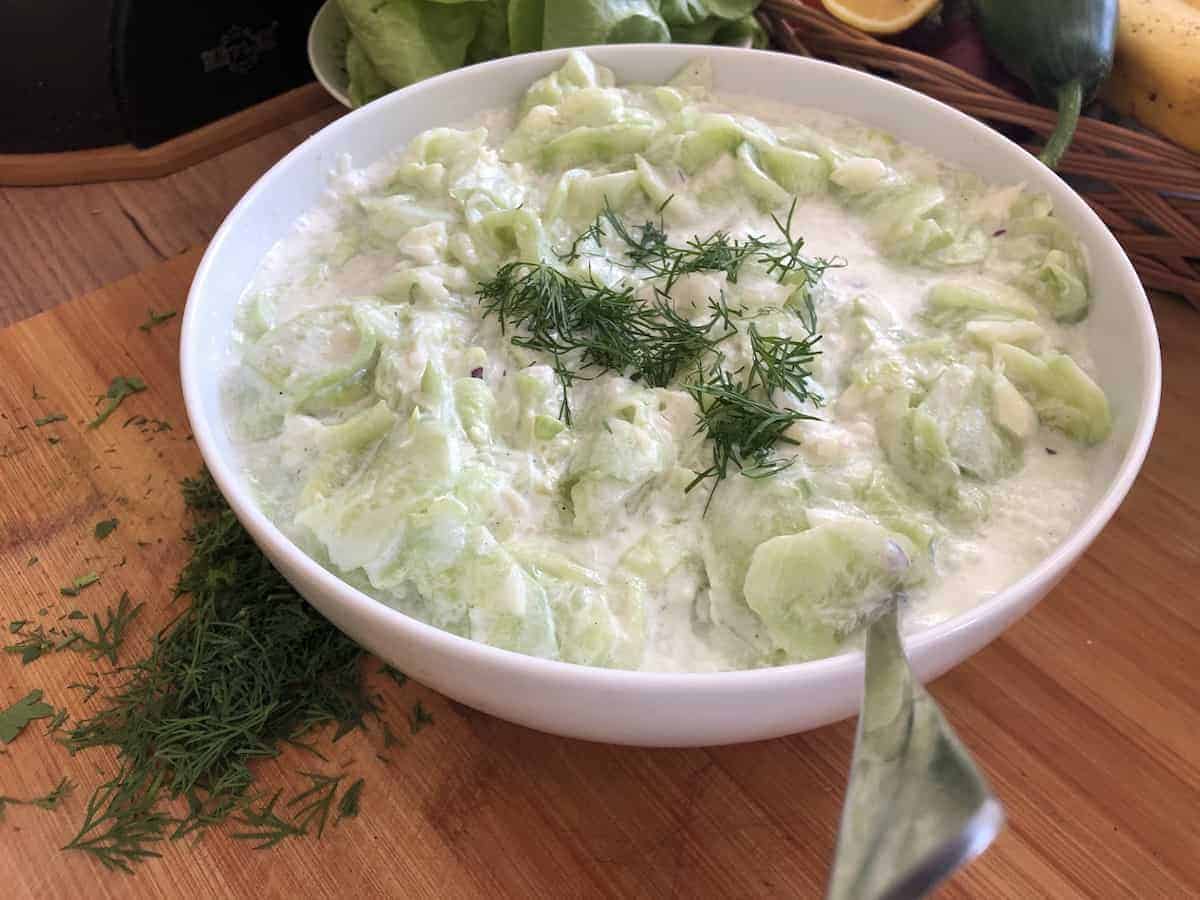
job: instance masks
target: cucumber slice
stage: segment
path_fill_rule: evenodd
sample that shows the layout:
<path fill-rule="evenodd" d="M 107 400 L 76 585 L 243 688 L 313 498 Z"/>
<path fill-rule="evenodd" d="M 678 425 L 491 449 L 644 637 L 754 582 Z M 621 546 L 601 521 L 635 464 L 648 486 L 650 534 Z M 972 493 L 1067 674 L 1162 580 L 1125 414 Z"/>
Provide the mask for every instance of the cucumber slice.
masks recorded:
<path fill-rule="evenodd" d="M 774 145 L 765 144 L 758 147 L 758 154 L 767 173 L 786 191 L 793 195 L 803 196 L 818 193 L 825 190 L 828 184 L 831 168 L 828 162 L 815 153 Z"/>
<path fill-rule="evenodd" d="M 737 149 L 735 159 L 736 172 L 739 180 L 748 193 L 767 209 L 776 209 L 787 206 L 792 200 L 792 196 L 761 169 L 754 149 L 749 142 L 742 142 Z"/>
<path fill-rule="evenodd" d="M 1002 343 L 995 346 L 994 351 L 997 361 L 1002 365 L 1004 374 L 1028 399 L 1036 411 L 1040 421 L 1064 432 L 1077 441 L 1091 445 L 1100 442 L 1112 431 L 1112 418 L 1107 398 L 1097 384 L 1066 354 L 1052 353 L 1035 356 L 1018 347 Z"/>
<path fill-rule="evenodd" d="M 926 299 L 925 317 L 936 325 L 944 325 L 970 318 L 1033 319 L 1037 317 L 1038 309 L 1021 291 L 1004 284 L 986 279 L 975 279 L 971 281 L 942 281 L 931 288 Z"/>
<path fill-rule="evenodd" d="M 273 328 L 246 351 L 245 362 L 288 397 L 292 404 L 298 404 L 319 390 L 349 379 L 374 366 L 378 340 L 373 330 L 364 327 L 362 318 L 356 314 L 353 304 L 345 303 L 303 312 Z"/>
<path fill-rule="evenodd" d="M 904 585 L 914 551 L 910 542 L 865 519 L 847 518 L 811 528 L 803 532 L 771 538 L 755 548 L 744 583 L 746 602 L 763 620 L 775 644 L 793 658 L 808 659 L 830 656 L 875 606 Z"/>

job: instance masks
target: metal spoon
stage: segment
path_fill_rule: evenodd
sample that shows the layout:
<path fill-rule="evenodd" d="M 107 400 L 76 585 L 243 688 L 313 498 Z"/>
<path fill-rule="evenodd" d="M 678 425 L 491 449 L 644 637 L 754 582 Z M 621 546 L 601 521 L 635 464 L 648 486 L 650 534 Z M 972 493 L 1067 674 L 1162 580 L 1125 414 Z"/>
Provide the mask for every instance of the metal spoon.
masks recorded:
<path fill-rule="evenodd" d="M 930 695 L 913 676 L 899 636 L 896 596 L 891 596 L 867 631 L 864 697 L 827 900 L 906 900 L 921 897 L 988 847 L 1003 826 L 1003 809 Z"/>

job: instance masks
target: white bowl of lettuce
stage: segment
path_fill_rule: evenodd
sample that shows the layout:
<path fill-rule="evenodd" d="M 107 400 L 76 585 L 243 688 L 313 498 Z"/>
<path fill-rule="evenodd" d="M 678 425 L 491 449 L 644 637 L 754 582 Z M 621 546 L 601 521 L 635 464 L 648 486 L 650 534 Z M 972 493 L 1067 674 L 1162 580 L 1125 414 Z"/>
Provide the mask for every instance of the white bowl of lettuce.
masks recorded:
<path fill-rule="evenodd" d="M 716 44 L 741 47 L 765 47 L 766 34 L 753 15 L 761 0 L 690 0 L 678 3 L 661 3 L 645 0 L 557 0 L 551 4 L 540 0 L 477 0 L 449 3 L 431 0 L 392 4 L 363 0 L 327 0 L 315 17 L 308 36 L 308 58 L 315 75 L 328 92 L 344 106 L 355 108 L 397 89 L 459 67 L 517 53 L 591 44 L 645 42 Z"/>
<path fill-rule="evenodd" d="M 323 129 L 278 163 L 247 193 L 219 230 L 200 265 L 189 296 L 181 341 L 182 383 L 195 439 L 215 480 L 238 516 L 273 563 L 319 611 L 372 652 L 453 699 L 517 723 L 565 736 L 637 745 L 686 746 L 752 741 L 814 728 L 853 715 L 860 697 L 863 661 L 858 651 L 798 664 L 697 674 L 632 671 L 579 665 L 518 654 L 444 632 L 388 607 L 354 588 L 306 555 L 273 524 L 256 500 L 231 442 L 217 374 L 229 366 L 230 340 L 239 299 L 265 254 L 322 195 L 338 159 L 347 153 L 357 168 L 382 158 L 428 128 L 463 122 L 484 111 L 514 105 L 532 82 L 562 66 L 566 51 L 548 51 L 499 60 L 433 78 L 387 96 Z M 1078 235 L 1090 267 L 1094 299 L 1085 327 L 1099 382 L 1112 406 L 1112 430 L 1096 460 L 1084 514 L 1052 551 L 1007 588 L 948 620 L 909 634 L 907 648 L 921 680 L 935 678 L 983 647 L 1029 610 L 1060 580 L 1109 520 L 1130 488 L 1148 448 L 1158 408 L 1160 373 L 1157 337 L 1146 297 L 1127 258 L 1102 222 L 1068 186 L 1024 151 L 977 121 L 894 83 L 830 64 L 760 51 L 666 45 L 626 45 L 589 48 L 590 58 L 614 71 L 618 82 L 662 83 L 690 61 L 701 57 L 712 66 L 716 89 L 845 114 L 929 151 L 996 184 L 1020 183 L 1049 195 L 1059 218 Z"/>

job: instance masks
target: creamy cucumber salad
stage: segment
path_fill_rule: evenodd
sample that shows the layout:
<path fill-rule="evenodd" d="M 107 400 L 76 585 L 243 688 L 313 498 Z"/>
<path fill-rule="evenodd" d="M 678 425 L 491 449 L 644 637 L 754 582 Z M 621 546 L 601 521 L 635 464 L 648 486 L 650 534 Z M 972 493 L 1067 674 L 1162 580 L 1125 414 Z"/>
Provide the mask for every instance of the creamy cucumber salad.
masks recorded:
<path fill-rule="evenodd" d="M 615 85 L 612 73 L 578 53 L 529 88 L 517 109 L 492 112 L 460 127 L 431 129 L 364 171 L 343 162 L 325 197 L 264 260 L 241 304 L 224 386 L 230 431 L 262 508 L 308 555 L 379 601 L 447 631 L 510 650 L 584 665 L 705 672 L 827 657 L 858 641 L 873 609 L 897 595 L 908 629 L 944 620 L 1004 588 L 1047 554 L 1075 523 L 1089 489 L 1089 461 L 1111 428 L 1107 399 L 1092 379 L 1083 326 L 1090 305 L 1086 256 L 1045 198 L 1015 185 L 992 185 L 847 118 L 713 93 L 706 63 L 691 64 L 664 86 Z"/>

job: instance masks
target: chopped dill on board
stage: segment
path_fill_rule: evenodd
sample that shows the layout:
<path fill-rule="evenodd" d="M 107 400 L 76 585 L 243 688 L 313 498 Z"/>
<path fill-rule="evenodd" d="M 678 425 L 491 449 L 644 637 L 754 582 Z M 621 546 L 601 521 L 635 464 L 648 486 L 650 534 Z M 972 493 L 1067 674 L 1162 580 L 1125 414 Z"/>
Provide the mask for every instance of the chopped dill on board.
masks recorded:
<path fill-rule="evenodd" d="M 148 333 L 155 327 L 172 319 L 177 315 L 177 311 L 171 310 L 162 313 L 158 313 L 151 309 L 147 311 L 147 320 L 138 326 L 139 330 Z"/>
<path fill-rule="evenodd" d="M 147 386 L 143 380 L 136 376 L 119 376 L 113 378 L 104 396 L 99 399 L 107 402 L 95 418 L 87 423 L 89 429 L 95 429 L 105 422 L 109 417 L 121 404 L 126 397 L 146 390 Z"/>
<path fill-rule="evenodd" d="M 0 820 L 2 820 L 7 805 L 23 805 L 34 806 L 43 810 L 51 811 L 57 808 L 61 801 L 73 790 L 74 785 L 69 778 L 63 777 L 53 789 L 43 796 L 25 799 L 0 795 Z"/>
<path fill-rule="evenodd" d="M 0 709 L 0 742 L 11 743 L 25 728 L 32 721 L 42 718 L 51 718 L 54 714 L 54 708 L 42 701 L 43 691 L 35 688 L 24 697 L 4 709 Z"/>
<path fill-rule="evenodd" d="M 183 495 L 194 520 L 186 538 L 192 553 L 176 585 L 176 596 L 190 598 L 189 606 L 154 641 L 146 658 L 120 669 L 126 676 L 101 711 L 69 729 L 67 744 L 73 753 L 95 746 L 115 746 L 120 764 L 119 773 L 92 793 L 78 832 L 65 847 L 90 854 L 107 868 L 130 872 L 137 862 L 159 855 L 159 844 L 232 820 L 237 827 L 232 836 L 266 849 L 289 837 L 322 833 L 331 813 L 353 816 L 362 788 L 359 779 L 337 803 L 342 776 L 302 772 L 310 785 L 282 804 L 282 790 L 267 799 L 256 792 L 252 761 L 277 756 L 285 745 L 298 745 L 317 753 L 302 740 L 324 724 L 336 724 L 339 734 L 359 726 L 377 707 L 366 693 L 361 665 L 365 652 L 306 603 L 268 561 L 236 519 L 207 472 L 182 484 Z M 104 623 L 96 615 L 97 638 L 82 638 L 79 648 L 104 653 L 138 611 L 126 597 Z M 182 816 L 167 811 L 174 799 L 187 803 Z M 433 718 L 420 710 L 421 728 Z M 90 692 L 91 685 L 71 685 Z"/>
<path fill-rule="evenodd" d="M 99 582 L 101 577 L 93 571 L 72 580 L 71 584 L 60 588 L 60 594 L 64 596 L 74 597 L 79 595 L 81 591 Z"/>
<path fill-rule="evenodd" d="M 71 631 L 73 649 L 89 652 L 93 659 L 106 658 L 114 667 L 117 662 L 117 654 L 126 637 L 127 629 L 140 613 L 144 604 L 133 605 L 127 592 L 123 592 L 115 612 L 110 605 L 106 610 L 103 622 L 99 614 L 92 613 L 91 620 L 95 630 L 95 638 L 88 637 L 78 630 Z M 76 618 L 73 614 L 69 618 Z"/>

